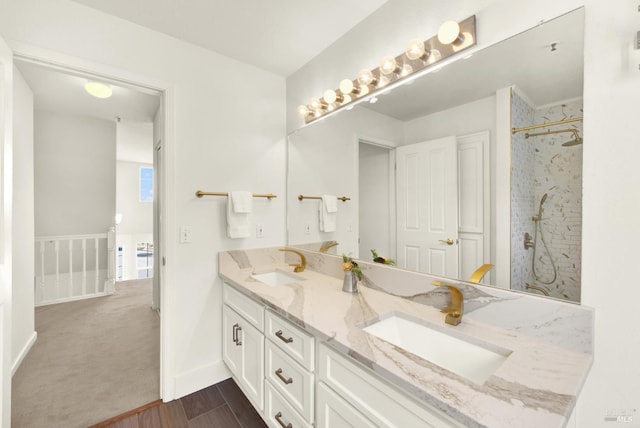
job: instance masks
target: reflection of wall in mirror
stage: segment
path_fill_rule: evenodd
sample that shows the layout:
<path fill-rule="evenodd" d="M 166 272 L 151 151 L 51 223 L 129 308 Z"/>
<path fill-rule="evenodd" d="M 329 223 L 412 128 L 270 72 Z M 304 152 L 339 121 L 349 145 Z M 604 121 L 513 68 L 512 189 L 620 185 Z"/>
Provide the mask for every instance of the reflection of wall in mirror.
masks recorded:
<path fill-rule="evenodd" d="M 582 184 L 582 145 L 565 147 L 561 144 L 573 138 L 569 132 L 526 138 L 523 132 L 513 136 L 512 161 L 512 289 L 524 289 L 526 283 L 546 287 L 552 296 L 579 302 L 581 285 Z M 582 116 L 582 99 L 571 100 L 535 109 L 527 104 L 525 99 L 514 92 L 512 108 L 512 118 L 514 127 L 557 121 Z M 543 206 L 543 214 L 538 230 L 535 266 L 538 281 L 531 275 L 533 250 L 524 250 L 521 239 L 526 231 L 535 237 L 535 222 L 531 219 L 538 211 L 538 206 L 544 194 L 549 194 Z M 553 129 L 575 128 L 582 137 L 582 122 L 573 122 Z M 550 282 L 554 276 L 554 265 L 557 270 L 557 278 L 549 285 L 540 281 Z M 549 252 L 541 240 L 540 233 L 544 235 Z"/>
<path fill-rule="evenodd" d="M 358 147 L 358 137 L 367 137 L 388 141 L 401 141 L 401 122 L 394 119 L 366 109 L 354 109 L 346 114 L 340 114 L 313 124 L 289 135 L 287 207 L 288 211 L 288 245 L 295 245 L 333 240 L 338 241 L 337 253 L 349 254 L 354 257 L 368 257 L 368 254 L 358 254 L 358 169 L 357 165 Z M 318 210 L 318 200 L 297 200 L 299 194 L 317 196 L 326 194 L 351 197 L 350 201 L 338 203 L 337 222 L 337 231 L 328 233 L 319 231 Z"/>

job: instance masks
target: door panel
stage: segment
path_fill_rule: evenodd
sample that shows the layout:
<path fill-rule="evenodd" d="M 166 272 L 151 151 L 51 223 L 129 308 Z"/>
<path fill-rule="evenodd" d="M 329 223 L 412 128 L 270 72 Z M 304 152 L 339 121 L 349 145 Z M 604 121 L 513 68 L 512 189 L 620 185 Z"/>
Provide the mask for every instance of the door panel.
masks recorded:
<path fill-rule="evenodd" d="M 457 148 L 455 136 L 443 138 L 396 148 L 397 164 L 397 206 L 398 212 L 397 233 L 398 239 L 397 244 L 398 266 L 449 277 L 458 277 L 458 248 L 457 243 L 458 221 Z"/>

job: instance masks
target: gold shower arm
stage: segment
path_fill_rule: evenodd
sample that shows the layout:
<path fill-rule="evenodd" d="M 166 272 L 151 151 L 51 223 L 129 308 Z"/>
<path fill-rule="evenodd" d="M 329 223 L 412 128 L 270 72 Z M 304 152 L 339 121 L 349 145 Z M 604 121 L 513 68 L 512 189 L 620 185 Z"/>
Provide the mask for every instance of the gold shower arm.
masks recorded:
<path fill-rule="evenodd" d="M 579 121 L 583 120 L 582 116 L 577 118 L 565 119 L 563 120 L 541 124 L 518 128 L 512 128 L 511 133 L 515 134 L 519 132 L 535 129 L 552 126 L 568 123 Z"/>
<path fill-rule="evenodd" d="M 554 134 L 562 133 L 571 132 L 573 133 L 575 138 L 580 138 L 577 134 L 577 130 L 575 129 L 564 129 L 560 130 L 552 130 L 536 133 L 525 133 L 525 138 Z"/>

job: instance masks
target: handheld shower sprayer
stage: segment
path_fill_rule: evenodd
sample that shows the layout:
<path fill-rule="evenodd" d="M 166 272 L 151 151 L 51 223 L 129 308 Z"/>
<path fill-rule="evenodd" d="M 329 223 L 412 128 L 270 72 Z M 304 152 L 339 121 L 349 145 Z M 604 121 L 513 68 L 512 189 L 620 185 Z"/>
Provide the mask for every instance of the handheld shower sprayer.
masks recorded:
<path fill-rule="evenodd" d="M 538 221 L 542 219 L 542 215 L 543 205 L 547 198 L 548 194 L 546 192 L 542 197 L 539 204 L 539 208 L 538 215 L 534 215 L 532 218 L 533 222 Z"/>

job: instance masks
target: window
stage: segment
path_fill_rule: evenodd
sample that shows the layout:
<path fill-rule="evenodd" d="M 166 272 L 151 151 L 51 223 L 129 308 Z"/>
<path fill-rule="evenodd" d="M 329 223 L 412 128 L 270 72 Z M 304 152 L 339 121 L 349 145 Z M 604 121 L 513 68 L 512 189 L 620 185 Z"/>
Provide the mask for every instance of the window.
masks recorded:
<path fill-rule="evenodd" d="M 153 243 L 137 243 L 136 248 L 136 261 L 137 277 L 138 279 L 145 278 L 149 278 L 153 277 Z"/>
<path fill-rule="evenodd" d="M 140 202 L 148 202 L 153 201 L 153 168 L 141 167 L 139 175 L 139 198 Z"/>

